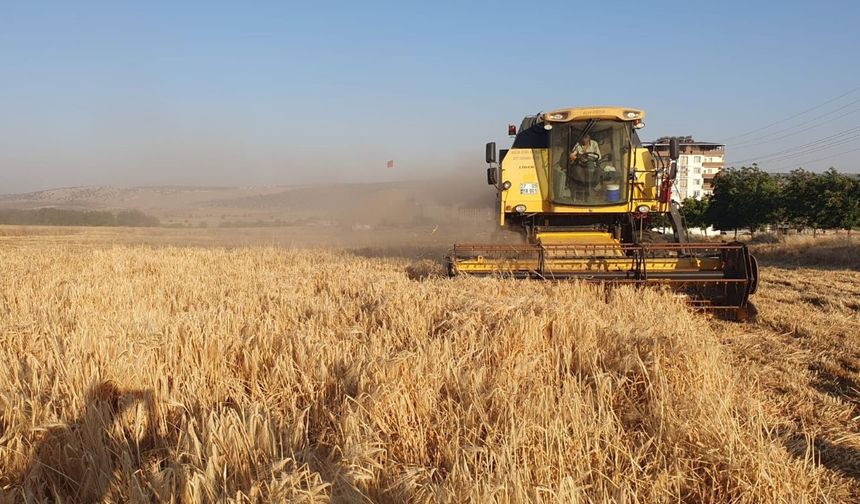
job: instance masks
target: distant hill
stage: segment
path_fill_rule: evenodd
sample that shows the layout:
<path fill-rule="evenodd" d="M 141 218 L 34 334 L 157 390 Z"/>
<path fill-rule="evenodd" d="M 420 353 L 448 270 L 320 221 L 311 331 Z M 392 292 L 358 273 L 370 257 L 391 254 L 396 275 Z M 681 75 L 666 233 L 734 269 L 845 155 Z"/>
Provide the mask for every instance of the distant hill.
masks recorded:
<path fill-rule="evenodd" d="M 443 220 L 455 215 L 458 209 L 486 210 L 491 213 L 495 203 L 495 190 L 476 181 L 464 185 L 460 180 L 420 181 L 293 186 L 239 187 L 198 187 L 176 186 L 144 187 L 87 186 L 53 189 L 27 193 L 0 195 L 0 209 L 32 209 L 49 207 L 83 210 L 139 210 L 159 218 L 166 223 L 176 222 L 217 224 L 221 222 L 278 220 L 282 221 L 318 219 L 357 223 L 408 222 L 418 219 Z"/>

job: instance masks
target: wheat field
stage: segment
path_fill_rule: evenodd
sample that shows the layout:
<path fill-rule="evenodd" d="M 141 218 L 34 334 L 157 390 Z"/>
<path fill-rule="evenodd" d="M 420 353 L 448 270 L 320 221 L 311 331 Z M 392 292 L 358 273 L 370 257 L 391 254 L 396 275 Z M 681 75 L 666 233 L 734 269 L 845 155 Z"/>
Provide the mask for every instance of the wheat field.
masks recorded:
<path fill-rule="evenodd" d="M 438 266 L 401 257 L 367 257 L 346 251 L 253 246 L 235 248 L 106 243 L 81 233 L 61 238 L 47 234 L 0 237 L 0 355 L 0 502 L 849 502 L 860 498 L 860 344 L 860 272 L 768 266 L 757 296 L 758 322 L 739 325 L 692 312 L 669 293 L 578 284 L 437 276 Z"/>

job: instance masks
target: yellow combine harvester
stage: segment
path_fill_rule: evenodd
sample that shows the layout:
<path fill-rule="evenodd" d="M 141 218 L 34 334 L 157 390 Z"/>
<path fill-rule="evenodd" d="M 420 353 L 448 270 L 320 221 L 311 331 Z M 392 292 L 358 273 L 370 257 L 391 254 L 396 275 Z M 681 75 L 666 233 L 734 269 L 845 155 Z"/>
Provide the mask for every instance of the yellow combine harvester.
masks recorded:
<path fill-rule="evenodd" d="M 518 130 L 512 124 L 508 133 L 516 137 L 510 150 L 502 150 L 498 165 L 495 142 L 486 144 L 487 182 L 497 188 L 501 227 L 518 231 L 523 236 L 523 244 L 456 244 L 448 258 L 448 274 L 496 275 L 548 279 L 574 279 L 618 283 L 666 285 L 683 294 L 697 307 L 723 311 L 745 320 L 750 314 L 749 296 L 755 292 L 757 283 L 757 263 L 743 243 L 690 243 L 679 210 L 671 195 L 676 176 L 680 145 L 673 137 L 666 146 L 643 146 L 636 131 L 644 125 L 645 112 L 636 109 L 612 107 L 568 108 L 526 117 Z M 658 220 L 670 223 L 674 231 L 671 238 L 651 230 Z M 663 149 L 668 155 L 666 160 L 659 152 Z"/>

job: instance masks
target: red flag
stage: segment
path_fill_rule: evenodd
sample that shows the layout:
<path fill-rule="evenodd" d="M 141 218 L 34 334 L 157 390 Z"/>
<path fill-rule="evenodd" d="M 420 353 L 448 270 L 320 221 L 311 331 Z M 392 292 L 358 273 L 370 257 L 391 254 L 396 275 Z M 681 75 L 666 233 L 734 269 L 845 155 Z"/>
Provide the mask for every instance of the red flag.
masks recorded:
<path fill-rule="evenodd" d="M 390 160 L 388 161 L 387 162 L 387 168 L 394 168 L 394 160 Z"/>

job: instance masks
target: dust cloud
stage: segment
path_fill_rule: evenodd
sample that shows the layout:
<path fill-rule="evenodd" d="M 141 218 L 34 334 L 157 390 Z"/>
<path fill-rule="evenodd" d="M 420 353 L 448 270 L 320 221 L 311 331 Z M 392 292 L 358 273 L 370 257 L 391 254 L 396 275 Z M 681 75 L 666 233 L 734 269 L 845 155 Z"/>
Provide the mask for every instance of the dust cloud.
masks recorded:
<path fill-rule="evenodd" d="M 54 228 L 50 231 L 69 240 L 104 240 L 113 243 L 210 246 L 248 246 L 267 245 L 308 248 L 345 248 L 360 255 L 440 259 L 454 243 L 496 241 L 497 223 L 496 190 L 486 184 L 483 165 L 475 163 L 421 180 L 400 180 L 383 182 L 327 183 L 290 186 L 228 187 L 160 186 L 138 187 L 86 186 L 8 195 L 0 199 L 0 209 L 34 209 L 48 207 L 89 210 L 139 210 L 160 220 L 158 228 L 126 228 L 121 234 L 105 229 Z"/>

